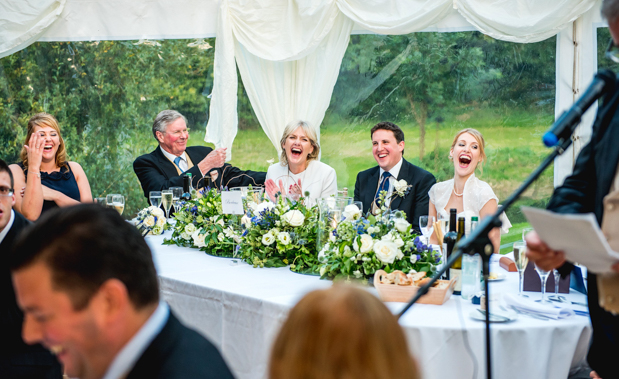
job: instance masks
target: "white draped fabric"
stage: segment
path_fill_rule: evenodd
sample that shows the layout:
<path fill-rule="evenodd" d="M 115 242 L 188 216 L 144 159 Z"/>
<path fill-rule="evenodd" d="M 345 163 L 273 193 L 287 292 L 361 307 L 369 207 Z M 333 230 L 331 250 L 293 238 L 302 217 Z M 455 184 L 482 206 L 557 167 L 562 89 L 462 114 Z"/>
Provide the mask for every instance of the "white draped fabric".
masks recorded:
<path fill-rule="evenodd" d="M 238 120 L 236 111 L 237 81 L 235 67 L 235 58 L 250 101 L 266 134 L 279 152 L 279 141 L 285 125 L 291 120 L 301 118 L 310 121 L 319 133 L 320 125 L 328 106 L 348 39 L 346 35 L 353 29 L 352 21 L 363 28 L 381 34 L 406 34 L 422 30 L 446 17 L 453 6 L 477 29 L 495 38 L 516 42 L 536 42 L 556 34 L 569 23 L 592 7 L 596 0 L 564 0 L 553 2 L 540 2 L 533 0 L 375 0 L 371 1 L 353 0 L 327 0 L 308 2 L 265 0 L 250 3 L 244 0 L 221 0 L 215 56 L 215 78 L 205 141 L 214 143 L 217 147 L 227 147 L 230 160 L 232 144 L 237 132 Z M 234 50 L 230 45 L 234 40 Z"/>
<path fill-rule="evenodd" d="M 40 36 L 60 15 L 64 8 L 66 0 L 5 0 L 0 3 L 0 58 L 7 56 L 26 47 L 37 40 Z"/>

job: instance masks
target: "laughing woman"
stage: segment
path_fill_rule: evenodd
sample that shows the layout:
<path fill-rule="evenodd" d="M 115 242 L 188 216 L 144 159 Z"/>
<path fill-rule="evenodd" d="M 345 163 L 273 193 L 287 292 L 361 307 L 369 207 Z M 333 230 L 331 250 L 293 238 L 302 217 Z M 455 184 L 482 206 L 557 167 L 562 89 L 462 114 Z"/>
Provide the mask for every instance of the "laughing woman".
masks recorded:
<path fill-rule="evenodd" d="M 78 163 L 67 161 L 64 141 L 61 136 L 57 120 L 52 115 L 45 113 L 40 113 L 32 116 L 28 123 L 25 143 L 20 155 L 21 162 L 10 166 L 15 182 L 15 189 L 21 189 L 25 188 L 22 192 L 23 196 L 16 195 L 15 209 L 28 219 L 33 221 L 39 218 L 41 213 L 58 206 L 67 206 L 77 204 L 81 202 L 92 202 L 92 196 L 88 180 L 82 168 Z"/>
<path fill-rule="evenodd" d="M 485 142 L 481 133 L 474 129 L 468 128 L 460 131 L 454 139 L 449 156 L 454 165 L 454 178 L 434 185 L 429 192 L 430 203 L 428 215 L 436 218 L 438 214 L 448 219 L 450 208 L 457 209 L 458 217 L 466 217 L 466 232 L 470 232 L 470 225 L 471 217 L 476 216 L 481 219 L 494 213 L 498 207 L 498 199 L 489 185 L 475 177 L 475 169 L 487 160 L 484 150 Z M 496 253 L 499 253 L 501 232 L 507 233 L 511 225 L 504 213 L 500 216 L 503 223 L 501 230 L 497 228 L 491 231 L 490 237 Z M 437 243 L 435 235 L 431 239 L 431 243 Z"/>
<path fill-rule="evenodd" d="M 329 166 L 316 160 L 319 155 L 320 147 L 317 142 L 316 133 L 308 123 L 303 121 L 295 121 L 288 124 L 285 129 L 280 143 L 282 150 L 279 163 L 271 165 L 267 172 L 265 185 L 267 193 L 273 202 L 280 194 L 296 200 L 307 192 L 312 200 L 337 194 L 337 182 L 335 170 Z"/>

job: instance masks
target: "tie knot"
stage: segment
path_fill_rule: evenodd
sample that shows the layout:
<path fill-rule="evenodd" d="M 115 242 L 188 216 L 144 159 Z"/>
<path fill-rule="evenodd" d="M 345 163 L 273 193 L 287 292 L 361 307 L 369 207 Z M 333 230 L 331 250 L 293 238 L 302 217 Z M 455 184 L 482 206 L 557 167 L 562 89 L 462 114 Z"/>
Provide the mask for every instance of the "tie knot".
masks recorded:
<path fill-rule="evenodd" d="M 181 157 L 177 157 L 174 160 L 174 162 L 178 167 L 182 158 Z"/>
<path fill-rule="evenodd" d="M 383 174 L 383 178 L 388 178 L 392 176 L 388 171 L 385 171 Z"/>

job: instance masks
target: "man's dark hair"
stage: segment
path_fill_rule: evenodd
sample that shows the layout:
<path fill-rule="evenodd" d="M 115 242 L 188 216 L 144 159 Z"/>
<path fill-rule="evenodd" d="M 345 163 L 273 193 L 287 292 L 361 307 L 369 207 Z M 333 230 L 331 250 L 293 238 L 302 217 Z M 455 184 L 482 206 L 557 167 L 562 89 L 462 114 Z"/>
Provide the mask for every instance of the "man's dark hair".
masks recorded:
<path fill-rule="evenodd" d="M 375 131 L 380 130 L 385 130 L 392 131 L 398 144 L 403 141 L 404 141 L 404 134 L 400 127 L 397 125 L 393 123 L 386 121 L 376 124 L 371 130 L 371 138 L 372 138 Z"/>
<path fill-rule="evenodd" d="M 12 254 L 9 263 L 11 271 L 18 271 L 39 262 L 44 263 L 51 271 L 53 287 L 68 293 L 75 310 L 83 310 L 105 281 L 114 278 L 122 282 L 127 289 L 128 295 L 134 307 L 138 310 L 159 301 L 158 280 L 150 249 L 141 235 L 135 227 L 126 221 L 113 209 L 107 209 L 95 204 L 81 204 L 75 206 L 59 208 L 44 213 L 38 221 L 23 231 L 14 245 L 14 250 L 20 254 Z"/>
<path fill-rule="evenodd" d="M 7 172 L 10 178 L 10 182 L 11 188 L 12 190 L 14 186 L 14 179 L 11 171 L 9 167 L 5 161 L 1 159 L 0 160 L 0 172 Z"/>
<path fill-rule="evenodd" d="M 604 0 L 601 7 L 601 13 L 604 18 L 610 23 L 614 22 L 619 16 L 619 0 Z"/>

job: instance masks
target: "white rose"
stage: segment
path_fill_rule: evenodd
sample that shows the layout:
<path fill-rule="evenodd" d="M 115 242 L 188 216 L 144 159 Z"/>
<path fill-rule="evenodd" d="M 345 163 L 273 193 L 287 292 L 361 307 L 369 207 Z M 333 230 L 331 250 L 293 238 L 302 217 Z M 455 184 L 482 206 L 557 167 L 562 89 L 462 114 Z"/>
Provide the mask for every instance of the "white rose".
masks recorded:
<path fill-rule="evenodd" d="M 413 264 L 415 264 L 417 261 L 417 256 L 416 254 L 412 254 L 410 258 L 410 262 Z"/>
<path fill-rule="evenodd" d="M 160 208 L 151 206 L 151 207 L 148 208 L 150 214 L 158 218 L 161 218 L 165 217 L 164 211 L 161 209 Z"/>
<path fill-rule="evenodd" d="M 282 215 L 282 219 L 288 223 L 290 225 L 294 227 L 297 227 L 302 225 L 305 219 L 303 213 L 297 210 L 291 210 Z"/>
<path fill-rule="evenodd" d="M 381 240 L 382 241 L 377 241 L 374 245 L 374 251 L 377 257 L 381 262 L 389 264 L 393 263 L 396 257 L 400 251 L 397 247 L 393 242 Z"/>
<path fill-rule="evenodd" d="M 192 223 L 190 223 L 186 225 L 184 229 L 184 232 L 190 235 L 194 233 L 196 230 L 196 228 L 194 224 Z"/>
<path fill-rule="evenodd" d="M 277 238 L 279 242 L 283 245 L 287 245 L 290 244 L 291 240 L 289 233 L 285 232 L 282 232 L 278 234 Z"/>
<path fill-rule="evenodd" d="M 274 235 L 269 232 L 269 233 L 264 234 L 262 238 L 262 243 L 267 246 L 272 244 L 275 240 L 275 239 Z"/>
<path fill-rule="evenodd" d="M 397 238 L 393 241 L 396 245 L 399 248 L 403 246 L 404 244 L 403 240 L 399 237 Z"/>
<path fill-rule="evenodd" d="M 408 185 L 406 181 L 407 180 L 401 179 L 403 180 L 396 181 L 394 184 L 394 190 L 399 193 L 403 194 L 406 190 Z"/>
<path fill-rule="evenodd" d="M 163 228 L 160 226 L 157 225 L 152 228 L 150 233 L 153 235 L 159 235 L 163 233 Z"/>
<path fill-rule="evenodd" d="M 407 231 L 410 224 L 406 219 L 402 218 L 397 218 L 396 220 L 395 218 L 394 225 L 395 227 L 399 232 L 404 233 Z"/>
<path fill-rule="evenodd" d="M 157 220 L 156 226 L 163 228 L 163 227 L 166 223 L 166 218 L 162 216 L 163 217 L 158 217 Z"/>
<path fill-rule="evenodd" d="M 186 240 L 190 240 L 192 238 L 191 235 L 185 232 L 182 232 L 180 236 L 182 236 L 180 237 Z"/>
<path fill-rule="evenodd" d="M 255 209 L 254 210 L 254 215 L 256 216 L 260 216 L 260 213 L 266 210 L 272 210 L 275 206 L 275 204 L 270 202 L 264 202 L 262 203 L 257 205 Z"/>
<path fill-rule="evenodd" d="M 220 219 L 215 223 L 218 224 L 221 226 L 224 226 L 225 224 L 223 218 Z"/>
<path fill-rule="evenodd" d="M 385 235 L 380 239 L 383 241 L 392 242 L 394 241 L 394 237 L 392 233 L 390 231 L 389 233 Z"/>
<path fill-rule="evenodd" d="M 217 237 L 217 238 L 219 242 L 223 242 L 225 237 L 223 233 L 220 232 Z"/>
<path fill-rule="evenodd" d="M 153 227 L 155 224 L 155 218 L 152 216 L 148 216 L 143 220 L 143 224 L 147 226 L 148 227 Z"/>
<path fill-rule="evenodd" d="M 194 244 L 197 247 L 202 247 L 206 246 L 205 241 L 206 235 L 204 234 L 200 234 L 198 229 L 192 236 Z"/>
<path fill-rule="evenodd" d="M 372 238 L 369 234 L 364 234 L 359 237 L 354 238 L 356 239 L 353 244 L 355 251 L 359 252 L 364 254 L 372 250 L 372 249 L 374 242 Z M 355 241 L 358 239 L 359 239 L 359 241 Z"/>
<path fill-rule="evenodd" d="M 347 220 L 351 221 L 358 220 L 361 218 L 361 211 L 355 204 L 351 204 L 346 206 L 343 212 L 343 217 Z"/>
<path fill-rule="evenodd" d="M 379 228 L 377 227 L 371 227 L 371 226 L 367 228 L 367 232 L 368 234 L 372 234 L 379 231 Z"/>

